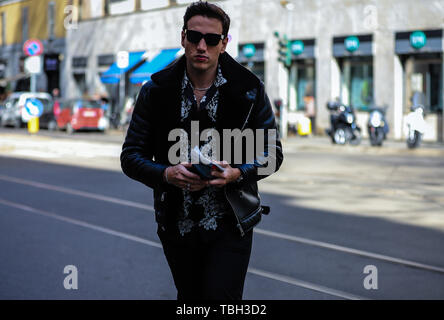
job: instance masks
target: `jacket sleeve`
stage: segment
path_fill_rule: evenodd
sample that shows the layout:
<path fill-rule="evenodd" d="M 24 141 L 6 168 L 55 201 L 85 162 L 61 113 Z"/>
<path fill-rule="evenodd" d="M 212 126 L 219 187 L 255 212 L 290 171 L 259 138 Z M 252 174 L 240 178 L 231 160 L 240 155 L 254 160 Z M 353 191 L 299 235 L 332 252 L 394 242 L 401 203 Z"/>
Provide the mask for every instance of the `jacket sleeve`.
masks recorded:
<path fill-rule="evenodd" d="M 263 83 L 261 83 L 256 99 L 255 105 L 251 113 L 249 121 L 250 122 L 249 127 L 256 131 L 258 129 L 264 129 L 264 142 L 263 153 L 256 150 L 254 162 L 235 166 L 241 170 L 244 182 L 248 183 L 260 180 L 279 170 L 283 160 L 282 146 L 277 128 L 273 110 L 272 109 L 269 99 L 265 91 Z"/>
<path fill-rule="evenodd" d="M 123 146 L 120 158 L 122 170 L 127 176 L 144 184 L 153 189 L 163 184 L 163 173 L 167 165 L 156 163 L 153 159 L 155 144 L 155 132 L 152 120 L 153 110 L 154 106 L 150 102 L 150 91 L 154 84 L 150 81 L 142 87 L 136 102 L 131 120 Z"/>

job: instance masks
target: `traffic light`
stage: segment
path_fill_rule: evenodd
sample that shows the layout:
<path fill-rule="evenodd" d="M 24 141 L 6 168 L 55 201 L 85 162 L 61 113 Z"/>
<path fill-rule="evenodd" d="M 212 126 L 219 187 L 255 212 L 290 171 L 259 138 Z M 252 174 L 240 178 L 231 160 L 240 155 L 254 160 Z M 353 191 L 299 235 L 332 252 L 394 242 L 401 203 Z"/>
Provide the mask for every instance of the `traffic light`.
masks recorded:
<path fill-rule="evenodd" d="M 283 63 L 285 67 L 289 68 L 291 65 L 291 56 L 292 58 L 291 49 L 291 42 L 288 40 L 286 35 L 283 36 L 283 38 L 280 38 L 278 32 L 273 33 L 278 40 L 279 47 L 278 49 L 278 53 L 279 55 L 278 60 Z"/>

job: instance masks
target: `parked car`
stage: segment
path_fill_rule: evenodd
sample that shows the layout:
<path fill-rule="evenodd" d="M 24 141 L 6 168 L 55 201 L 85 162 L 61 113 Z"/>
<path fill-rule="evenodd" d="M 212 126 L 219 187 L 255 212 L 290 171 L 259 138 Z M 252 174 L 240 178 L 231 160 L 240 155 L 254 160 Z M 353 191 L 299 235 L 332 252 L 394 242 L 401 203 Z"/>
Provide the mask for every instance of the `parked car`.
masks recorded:
<path fill-rule="evenodd" d="M 98 101 L 79 98 L 80 99 L 60 100 L 58 101 L 60 110 L 55 113 L 59 113 L 56 118 L 58 128 L 64 129 L 70 134 L 78 130 L 96 130 L 105 131 L 109 126 L 109 122 L 104 113 L 104 111 Z"/>
<path fill-rule="evenodd" d="M 53 131 L 58 129 L 57 119 L 60 113 L 60 103 L 59 99 L 58 99 L 54 101 L 52 105 L 47 108 L 46 109 L 45 107 L 43 112 L 39 118 L 39 124 L 40 128 L 44 128 Z"/>
<path fill-rule="evenodd" d="M 42 111 L 45 112 L 50 109 L 52 109 L 52 97 L 47 93 L 23 92 L 13 92 L 8 98 L 5 102 L 5 107 L 3 111 L 0 115 L 0 126 L 11 126 L 19 128 L 29 121 L 31 117 L 27 110 L 24 106 L 34 105 L 38 104 L 42 106 Z"/>

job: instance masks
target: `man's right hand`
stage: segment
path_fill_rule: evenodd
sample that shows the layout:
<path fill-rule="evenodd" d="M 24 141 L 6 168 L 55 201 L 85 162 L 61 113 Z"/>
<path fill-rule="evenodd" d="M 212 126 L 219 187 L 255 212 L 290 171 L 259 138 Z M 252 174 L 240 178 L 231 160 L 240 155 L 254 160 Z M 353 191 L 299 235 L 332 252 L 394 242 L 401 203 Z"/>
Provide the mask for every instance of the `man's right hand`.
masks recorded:
<path fill-rule="evenodd" d="M 204 188 L 208 185 L 208 181 L 202 180 L 198 175 L 193 173 L 188 170 L 192 165 L 191 163 L 182 163 L 177 165 L 169 167 L 164 171 L 164 174 L 168 183 L 172 184 L 182 189 L 187 190 L 192 192 L 200 190 Z"/>

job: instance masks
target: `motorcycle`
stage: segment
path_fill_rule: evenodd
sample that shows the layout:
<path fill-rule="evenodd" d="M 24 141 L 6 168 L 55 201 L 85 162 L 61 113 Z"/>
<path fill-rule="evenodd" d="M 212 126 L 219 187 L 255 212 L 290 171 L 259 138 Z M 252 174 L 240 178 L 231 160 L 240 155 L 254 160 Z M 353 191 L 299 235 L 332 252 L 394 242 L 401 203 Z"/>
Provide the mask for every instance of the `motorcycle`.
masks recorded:
<path fill-rule="evenodd" d="M 382 146 L 383 142 L 386 138 L 387 134 L 389 131 L 389 127 L 385 118 L 386 107 L 382 108 L 372 107 L 369 112 L 369 118 L 367 126 L 370 142 L 372 146 Z"/>
<path fill-rule="evenodd" d="M 410 149 L 419 147 L 421 140 L 426 128 L 426 124 L 424 118 L 424 105 L 417 103 L 413 103 L 411 108 L 411 112 L 407 115 L 405 121 L 404 132 L 407 137 L 407 145 Z"/>
<path fill-rule="evenodd" d="M 356 117 L 352 107 L 346 106 L 342 103 L 337 101 L 332 101 L 327 103 L 327 107 L 331 112 L 330 118 L 330 122 L 331 128 L 326 130 L 326 132 L 331 138 L 333 143 L 343 145 L 347 143 L 354 145 L 358 145 L 361 141 L 361 130 L 356 123 Z"/>

